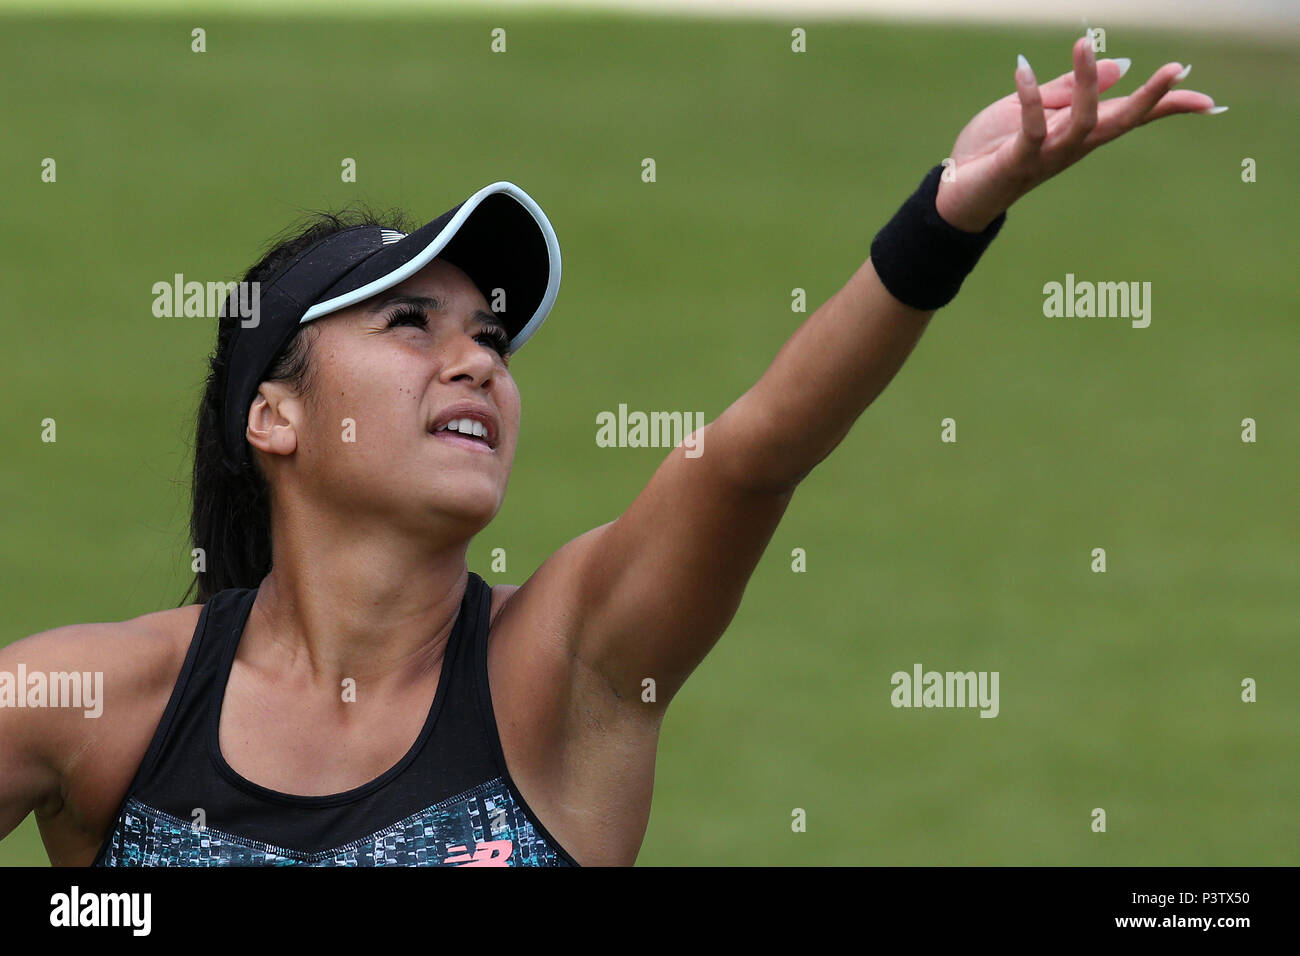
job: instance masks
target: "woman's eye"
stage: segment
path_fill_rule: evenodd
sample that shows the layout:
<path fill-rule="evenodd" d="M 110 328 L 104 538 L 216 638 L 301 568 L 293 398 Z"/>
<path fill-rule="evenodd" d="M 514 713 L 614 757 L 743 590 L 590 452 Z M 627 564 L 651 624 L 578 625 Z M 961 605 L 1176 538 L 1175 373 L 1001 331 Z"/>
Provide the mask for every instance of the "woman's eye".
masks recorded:
<path fill-rule="evenodd" d="M 386 323 L 387 328 L 410 326 L 428 330 L 428 315 L 422 310 L 404 306 L 391 314 Z M 476 341 L 480 341 L 503 357 L 507 357 L 510 337 L 504 329 L 492 325 L 474 336 Z"/>
<path fill-rule="evenodd" d="M 476 337 L 478 339 L 486 339 L 489 347 L 492 348 L 504 357 L 507 352 L 509 344 L 509 337 L 504 330 L 496 327 L 492 327 L 479 333 Z"/>
<path fill-rule="evenodd" d="M 393 313 L 386 324 L 388 328 L 406 325 L 427 328 L 427 316 L 423 311 L 411 308 L 403 308 Z"/>

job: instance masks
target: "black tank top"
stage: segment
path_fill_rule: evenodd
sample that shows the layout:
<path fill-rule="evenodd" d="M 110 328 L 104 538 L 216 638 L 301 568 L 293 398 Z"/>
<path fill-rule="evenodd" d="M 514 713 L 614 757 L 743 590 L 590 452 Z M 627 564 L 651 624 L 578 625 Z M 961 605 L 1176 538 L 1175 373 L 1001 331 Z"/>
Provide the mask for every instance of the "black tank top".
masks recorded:
<path fill-rule="evenodd" d="M 216 594 L 203 608 L 183 666 L 163 716 L 94 863 L 99 866 L 306 865 L 310 866 L 443 865 L 577 866 L 528 807 L 507 771 L 489 695 L 487 657 L 491 588 L 471 571 L 465 596 L 447 644 L 439 682 L 423 728 L 407 754 L 390 770 L 360 787 L 333 795 L 299 796 L 271 791 L 243 778 L 224 761 L 218 743 L 220 710 L 235 653 L 256 595 L 256 589 L 231 589 Z"/>

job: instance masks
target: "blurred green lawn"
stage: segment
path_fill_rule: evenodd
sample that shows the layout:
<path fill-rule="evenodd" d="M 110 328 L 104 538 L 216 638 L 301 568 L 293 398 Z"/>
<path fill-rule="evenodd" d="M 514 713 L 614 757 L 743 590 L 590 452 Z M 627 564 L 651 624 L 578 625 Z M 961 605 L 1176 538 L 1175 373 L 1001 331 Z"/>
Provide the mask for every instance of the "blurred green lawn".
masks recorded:
<path fill-rule="evenodd" d="M 1167 118 L 1106 147 L 1020 203 L 959 298 L 939 314 L 904 372 L 796 496 L 727 634 L 673 704 L 664 727 L 643 864 L 1295 864 L 1300 843 L 1297 419 L 1294 181 L 1300 65 L 1294 48 L 1110 30 L 1109 53 L 1135 62 L 1117 90 L 1126 94 L 1169 59 L 1196 65 L 1185 86 L 1211 93 L 1228 114 Z M 622 511 L 652 472 L 662 451 L 595 447 L 595 414 L 609 408 L 721 411 L 754 380 L 803 316 L 790 313 L 791 289 L 807 288 L 811 312 L 858 268 L 873 236 L 976 111 L 1010 90 L 1017 52 L 1045 79 L 1066 70 L 1072 36 L 1064 31 L 811 23 L 807 55 L 791 54 L 789 23 L 497 14 L 370 19 L 0 17 L 5 252 L 0 456 L 0 642 L 66 623 L 122 619 L 176 604 L 187 583 L 187 461 L 192 414 L 213 332 L 209 321 L 153 318 L 151 285 L 178 272 L 199 280 L 235 278 L 299 211 L 362 198 L 430 218 L 497 178 L 517 182 L 545 207 L 563 244 L 564 283 L 551 321 L 512 366 L 524 396 L 524 429 L 508 503 L 470 553 L 490 583 L 521 582 L 555 547 Z M 892 709 L 890 675 L 918 661 L 928 669 L 1000 671 L 1002 712 Z M 1152 324 L 1140 331 L 1122 319 L 1044 319 L 1041 287 L 1070 273 L 1091 280 L 1152 282 Z M 0 865 L 46 863 L 32 819 L 0 845 Z M 493 547 L 507 548 L 509 574 L 487 574 Z M 507 27 L 508 54 L 489 53 L 489 29 Z M 1107 548 L 1108 573 L 1089 573 L 1091 548 Z M 957 419 L 959 443 L 940 444 L 939 421 Z M 339 182 L 342 158 L 357 159 L 359 183 Z M 1258 680 L 1259 702 L 1240 703 L 1242 678 Z M 193 26 L 206 28 L 208 53 L 189 52 Z M 1257 419 L 1259 443 L 1240 442 L 1242 418 Z M 57 159 L 58 183 L 40 182 L 42 158 Z M 1242 158 L 1258 161 L 1258 183 L 1240 182 Z M 1108 810 L 1108 833 L 1090 831 L 1092 808 Z M 57 444 L 39 441 L 43 418 L 57 419 Z M 656 159 L 658 182 L 640 182 L 642 158 Z M 793 548 L 807 549 L 807 573 L 791 573 Z M 791 832 L 792 809 L 807 810 L 807 833 Z"/>

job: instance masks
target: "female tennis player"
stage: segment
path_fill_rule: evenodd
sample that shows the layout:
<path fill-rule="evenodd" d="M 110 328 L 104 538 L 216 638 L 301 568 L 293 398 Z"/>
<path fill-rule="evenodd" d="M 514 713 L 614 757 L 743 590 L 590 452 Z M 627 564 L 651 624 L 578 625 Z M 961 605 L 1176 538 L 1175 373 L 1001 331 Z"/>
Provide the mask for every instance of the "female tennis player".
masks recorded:
<path fill-rule="evenodd" d="M 515 185 L 497 182 L 409 235 L 396 223 L 323 219 L 274 249 L 245 276 L 260 289 L 257 309 L 223 315 L 198 422 L 192 508 L 198 602 L 118 623 L 65 626 L 15 642 L 0 653 L 0 675 L 27 675 L 0 688 L 0 835 L 34 812 L 54 865 L 631 865 L 648 823 L 659 729 L 668 703 L 729 624 L 748 580 L 802 478 L 829 454 L 903 364 L 936 309 L 950 301 L 1018 198 L 1104 143 L 1164 115 L 1213 111 L 1210 96 L 1172 89 L 1187 72 L 1168 62 L 1133 94 L 1098 102 L 1128 64 L 1095 58 L 1089 38 L 1074 43 L 1073 70 L 1040 87 L 1022 57 L 1012 92 L 980 112 L 872 243 L 870 259 L 790 337 L 759 381 L 695 437 L 700 456 L 673 449 L 623 515 L 564 544 L 520 587 L 487 585 L 466 567 L 467 545 L 501 508 L 519 435 L 521 399 L 508 362 L 548 315 L 560 284 L 559 243 L 539 206 Z M 102 716 L 52 702 L 60 673 L 103 674 Z"/>

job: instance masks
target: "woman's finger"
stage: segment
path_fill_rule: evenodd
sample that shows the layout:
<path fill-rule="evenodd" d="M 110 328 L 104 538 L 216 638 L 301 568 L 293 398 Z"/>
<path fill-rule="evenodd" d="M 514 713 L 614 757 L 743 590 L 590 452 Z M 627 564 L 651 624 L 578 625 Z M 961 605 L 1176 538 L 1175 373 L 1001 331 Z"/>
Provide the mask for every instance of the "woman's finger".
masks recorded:
<path fill-rule="evenodd" d="M 1166 93 L 1147 114 L 1141 122 L 1145 123 L 1166 116 L 1181 113 L 1197 113 L 1206 112 L 1211 109 L 1217 109 L 1221 112 L 1226 110 L 1227 106 L 1217 107 L 1213 98 L 1203 93 L 1189 90 L 1179 90 Z"/>
<path fill-rule="evenodd" d="M 1016 92 L 1021 108 L 1021 129 L 1015 140 L 1013 161 L 1022 168 L 1028 168 L 1029 164 L 1036 159 L 1046 135 L 1047 126 L 1042 99 L 1032 68 L 1022 54 L 1018 59 L 1018 64 L 1015 73 Z"/>
<path fill-rule="evenodd" d="M 1170 90 L 1135 124 L 1140 126 L 1165 116 L 1172 116 L 1176 113 L 1203 113 L 1214 107 L 1214 98 L 1193 90 Z M 1108 142 L 1134 128 L 1131 121 L 1132 109 L 1121 99 L 1104 101 L 1101 106 L 1096 128 L 1084 143 L 1089 149 Z"/>
<path fill-rule="evenodd" d="M 1086 36 L 1075 43 L 1073 53 L 1075 79 L 1072 92 L 1070 110 L 1070 123 L 1063 140 L 1063 146 L 1080 146 L 1097 124 L 1098 98 L 1098 82 L 1095 57 L 1091 38 Z"/>
<path fill-rule="evenodd" d="M 1099 109 L 1098 124 L 1085 142 L 1085 147 L 1091 149 L 1116 138 L 1134 128 L 1131 118 L 1134 112 L 1133 107 L 1124 101 L 1128 98 L 1118 98 L 1101 102 Z M 1189 90 L 1175 90 L 1167 93 L 1154 105 L 1136 125 L 1141 125 L 1164 116 L 1180 113 L 1203 112 L 1214 106 L 1214 100 L 1205 94 Z"/>
<path fill-rule="evenodd" d="M 1121 113 L 1121 120 L 1126 130 L 1142 124 L 1156 105 L 1174 85 L 1187 75 L 1190 67 L 1185 68 L 1177 62 L 1162 65 L 1137 91 L 1117 102 L 1125 103 L 1125 107 Z"/>

